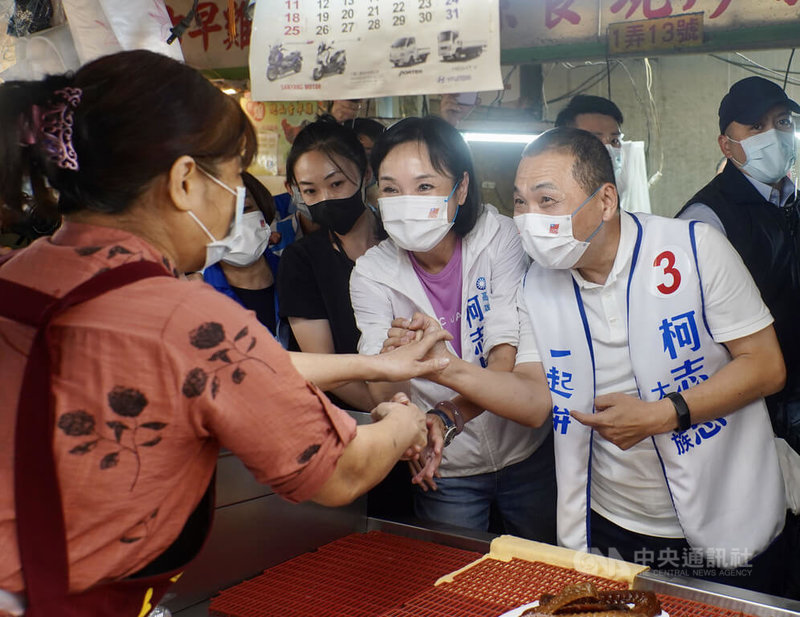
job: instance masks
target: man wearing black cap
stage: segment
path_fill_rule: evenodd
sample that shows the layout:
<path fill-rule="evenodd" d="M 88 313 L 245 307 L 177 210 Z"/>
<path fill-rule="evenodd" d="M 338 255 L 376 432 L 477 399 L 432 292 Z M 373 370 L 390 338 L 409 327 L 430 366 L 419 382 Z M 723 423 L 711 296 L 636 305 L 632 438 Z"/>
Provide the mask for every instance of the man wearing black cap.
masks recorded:
<path fill-rule="evenodd" d="M 775 83 L 760 77 L 750 77 L 734 83 L 719 106 L 720 148 L 728 162 L 722 172 L 690 199 L 677 216 L 705 221 L 725 233 L 747 266 L 775 320 L 774 324 L 787 368 L 786 385 L 782 391 L 766 399 L 775 434 L 785 439 L 796 452 L 800 452 L 800 229 L 796 186 L 787 175 L 795 159 L 795 124 L 791 114 L 800 112 L 800 107 Z M 795 562 L 790 568 L 788 595 L 800 598 L 800 518 L 791 514 L 785 531 L 791 545 L 789 551 Z"/>

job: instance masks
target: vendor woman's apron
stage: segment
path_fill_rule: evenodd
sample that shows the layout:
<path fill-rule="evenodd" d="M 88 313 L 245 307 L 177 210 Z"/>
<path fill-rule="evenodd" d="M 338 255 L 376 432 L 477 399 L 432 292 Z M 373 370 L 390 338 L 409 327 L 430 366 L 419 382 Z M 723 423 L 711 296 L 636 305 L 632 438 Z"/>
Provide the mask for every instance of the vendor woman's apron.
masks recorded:
<path fill-rule="evenodd" d="M 26 617 L 144 617 L 152 610 L 186 564 L 197 555 L 208 533 L 213 512 L 213 478 L 205 495 L 186 523 L 179 537 L 164 553 L 138 573 L 120 581 L 99 584 L 84 592 L 73 594 L 68 593 L 69 573 L 64 518 L 53 449 L 54 412 L 51 386 L 48 326 L 53 319 L 74 305 L 87 301 L 104 293 L 149 277 L 170 275 L 163 267 L 153 262 L 143 261 L 124 265 L 96 275 L 59 299 L 7 280 L 0 280 L 0 316 L 37 328 L 24 374 L 18 406 L 14 453 L 15 502 L 18 543 L 27 599 Z"/>

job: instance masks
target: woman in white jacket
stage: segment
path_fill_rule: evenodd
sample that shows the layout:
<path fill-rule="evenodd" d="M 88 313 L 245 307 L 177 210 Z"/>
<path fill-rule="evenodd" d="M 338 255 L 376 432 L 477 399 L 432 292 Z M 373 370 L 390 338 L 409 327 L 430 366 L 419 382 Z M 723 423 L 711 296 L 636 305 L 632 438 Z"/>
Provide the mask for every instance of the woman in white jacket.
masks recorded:
<path fill-rule="evenodd" d="M 378 179 L 380 215 L 389 237 L 357 260 L 350 282 L 351 300 L 360 332 L 359 353 L 374 354 L 381 351 L 393 318 L 410 318 L 416 311 L 436 316 L 453 337 L 449 350 L 462 358 L 500 372 L 513 370 L 519 329 L 515 298 L 527 262 L 513 220 L 499 214 L 493 206 L 481 204 L 469 148 L 458 131 L 438 117 L 404 119 L 388 129 L 374 146 L 371 162 Z M 483 412 L 451 389 L 420 378 L 399 386 L 419 405 L 445 424 L 446 442 L 438 482 L 415 492 L 414 513 L 424 519 L 477 529 L 488 530 L 490 508 L 496 506 L 507 533 L 555 543 L 555 482 L 551 431 L 548 423 L 536 430 L 485 412 L 464 427 L 463 417 L 471 418 Z M 398 388 L 398 384 L 370 383 L 369 387 L 376 400 L 387 400 Z"/>

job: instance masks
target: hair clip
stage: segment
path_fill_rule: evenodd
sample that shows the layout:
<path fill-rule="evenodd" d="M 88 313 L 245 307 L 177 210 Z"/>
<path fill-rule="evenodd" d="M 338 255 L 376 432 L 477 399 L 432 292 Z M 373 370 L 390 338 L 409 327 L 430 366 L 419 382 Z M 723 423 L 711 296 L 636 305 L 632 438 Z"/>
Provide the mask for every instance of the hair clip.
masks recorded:
<path fill-rule="evenodd" d="M 33 145 L 37 143 L 41 130 L 41 119 L 42 111 L 41 107 L 37 105 L 33 105 L 31 109 L 30 118 L 26 118 L 24 114 L 20 115 L 18 122 L 19 128 L 19 145 L 24 147 Z"/>
<path fill-rule="evenodd" d="M 80 88 L 65 87 L 53 93 L 63 100 L 51 106 L 41 114 L 41 123 L 42 145 L 51 160 L 60 168 L 78 171 L 79 167 L 77 155 L 72 144 L 74 116 L 74 112 L 81 100 L 82 92 Z"/>

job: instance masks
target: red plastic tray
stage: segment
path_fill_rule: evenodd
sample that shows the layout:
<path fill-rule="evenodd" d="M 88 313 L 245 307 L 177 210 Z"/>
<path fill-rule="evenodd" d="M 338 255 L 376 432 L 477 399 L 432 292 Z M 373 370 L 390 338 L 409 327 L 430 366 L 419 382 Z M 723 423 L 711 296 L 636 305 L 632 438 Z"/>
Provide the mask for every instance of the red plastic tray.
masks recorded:
<path fill-rule="evenodd" d="M 209 612 L 214 617 L 471 617 L 495 617 L 511 609 L 536 599 L 543 593 L 557 593 L 566 585 L 590 580 L 600 589 L 623 589 L 625 584 L 542 563 L 515 559 L 508 562 L 485 560 L 456 576 L 453 582 L 434 587 L 436 579 L 479 559 L 480 554 L 380 532 L 370 532 L 366 534 L 353 534 L 269 569 L 259 576 L 222 592 L 212 600 Z M 743 617 L 742 613 L 667 596 L 659 596 L 663 609 L 672 617 Z"/>
<path fill-rule="evenodd" d="M 462 567 L 479 558 L 481 554 L 379 532 L 370 532 L 365 534 L 353 534 L 269 569 L 259 576 L 220 593 L 211 603 L 210 614 L 217 617 L 309 616 L 374 617 L 425 590 L 431 589 L 438 578 Z"/>

